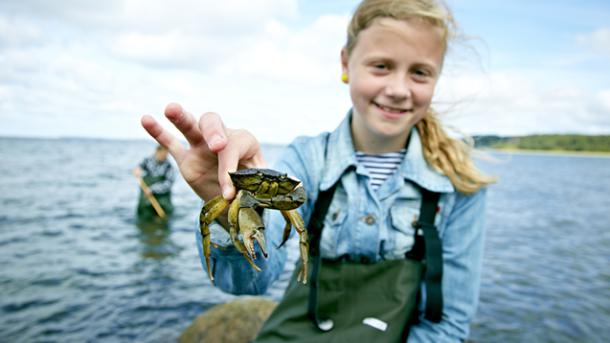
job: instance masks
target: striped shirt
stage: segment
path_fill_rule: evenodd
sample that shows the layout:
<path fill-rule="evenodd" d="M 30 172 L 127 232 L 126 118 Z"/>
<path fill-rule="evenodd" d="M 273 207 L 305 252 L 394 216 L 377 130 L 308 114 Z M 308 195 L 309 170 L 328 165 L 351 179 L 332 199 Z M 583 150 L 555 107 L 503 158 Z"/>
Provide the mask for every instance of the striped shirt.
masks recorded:
<path fill-rule="evenodd" d="M 356 153 L 356 159 L 359 164 L 364 166 L 369 173 L 370 177 L 370 184 L 373 190 L 377 190 L 399 167 L 406 153 L 406 148 L 399 151 L 380 154 L 369 154 L 358 151 Z"/>

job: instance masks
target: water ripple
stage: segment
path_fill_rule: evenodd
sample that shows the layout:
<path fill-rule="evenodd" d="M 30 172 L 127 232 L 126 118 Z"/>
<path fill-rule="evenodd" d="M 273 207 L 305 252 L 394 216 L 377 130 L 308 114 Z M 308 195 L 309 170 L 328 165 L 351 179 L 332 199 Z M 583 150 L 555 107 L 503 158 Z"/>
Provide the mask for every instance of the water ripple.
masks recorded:
<path fill-rule="evenodd" d="M 212 287 L 199 262 L 193 234 L 201 204 L 181 179 L 175 185 L 176 213 L 167 227 L 140 228 L 133 217 L 139 189 L 129 171 L 154 146 L 146 142 L 5 140 L 0 145 L 0 154 L 7 163 L 1 165 L 0 196 L 0 262 L 4 268 L 0 278 L 2 293 L 0 300 L 0 340 L 10 342 L 81 342 L 118 341 L 173 342 L 198 314 L 212 306 L 236 298 Z M 610 201 L 610 159 L 589 159 L 519 155 L 511 155 L 502 165 L 486 164 L 484 168 L 501 179 L 488 193 L 487 234 L 479 311 L 472 327 L 472 338 L 479 342 L 604 342 L 610 333 L 606 323 L 610 322 L 610 233 L 608 228 Z M 298 255 L 297 242 L 291 239 L 287 245 L 289 262 L 286 271 L 266 296 L 277 300 L 281 297 Z M 47 172 L 39 175 L 27 172 L 34 166 Z M 278 148 L 265 147 L 267 152 L 279 152 Z"/>

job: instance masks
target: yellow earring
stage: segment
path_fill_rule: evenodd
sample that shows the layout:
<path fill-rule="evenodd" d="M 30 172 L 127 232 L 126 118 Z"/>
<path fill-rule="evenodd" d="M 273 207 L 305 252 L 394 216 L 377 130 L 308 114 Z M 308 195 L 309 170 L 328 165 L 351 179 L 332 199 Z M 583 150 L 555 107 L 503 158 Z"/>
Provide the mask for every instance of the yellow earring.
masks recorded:
<path fill-rule="evenodd" d="M 346 84 L 349 82 L 349 79 L 347 74 L 345 73 L 343 73 L 341 77 L 342 82 Z"/>

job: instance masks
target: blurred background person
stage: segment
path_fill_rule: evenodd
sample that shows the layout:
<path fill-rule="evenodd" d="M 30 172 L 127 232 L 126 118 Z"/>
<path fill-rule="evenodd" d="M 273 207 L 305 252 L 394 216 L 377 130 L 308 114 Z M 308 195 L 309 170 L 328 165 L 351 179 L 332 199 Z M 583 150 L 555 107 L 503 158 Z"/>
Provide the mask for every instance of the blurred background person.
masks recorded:
<path fill-rule="evenodd" d="M 161 146 L 157 146 L 155 153 L 151 156 L 145 158 L 137 167 L 133 169 L 133 174 L 139 179 L 140 185 L 140 194 L 137 209 L 137 213 L 138 219 L 143 220 L 152 219 L 156 217 L 167 218 L 173 211 L 173 206 L 171 198 L 171 189 L 175 179 L 175 171 L 168 159 L 168 150 Z"/>

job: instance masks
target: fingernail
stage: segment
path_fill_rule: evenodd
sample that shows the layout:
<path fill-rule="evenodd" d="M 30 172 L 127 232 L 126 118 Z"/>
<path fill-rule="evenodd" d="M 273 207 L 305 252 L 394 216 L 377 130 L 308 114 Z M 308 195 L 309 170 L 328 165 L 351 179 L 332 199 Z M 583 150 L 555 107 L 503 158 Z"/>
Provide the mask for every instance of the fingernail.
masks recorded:
<path fill-rule="evenodd" d="M 215 135 L 209 140 L 208 144 L 210 148 L 213 148 L 220 144 L 222 140 L 223 139 L 221 135 Z"/>
<path fill-rule="evenodd" d="M 222 193 L 224 198 L 228 200 L 232 194 L 231 195 L 231 190 L 229 188 L 225 188 Z"/>

